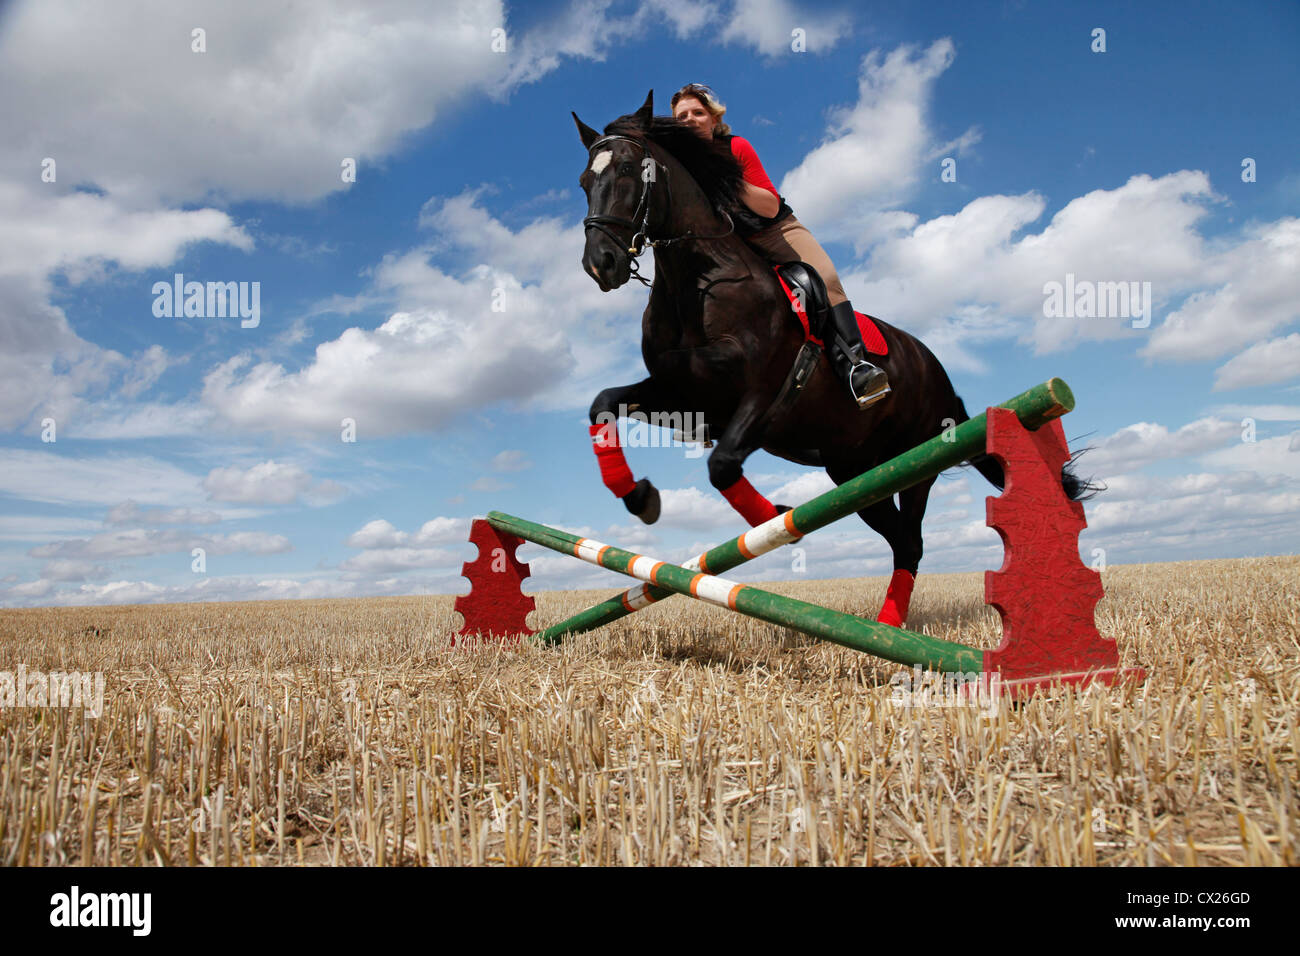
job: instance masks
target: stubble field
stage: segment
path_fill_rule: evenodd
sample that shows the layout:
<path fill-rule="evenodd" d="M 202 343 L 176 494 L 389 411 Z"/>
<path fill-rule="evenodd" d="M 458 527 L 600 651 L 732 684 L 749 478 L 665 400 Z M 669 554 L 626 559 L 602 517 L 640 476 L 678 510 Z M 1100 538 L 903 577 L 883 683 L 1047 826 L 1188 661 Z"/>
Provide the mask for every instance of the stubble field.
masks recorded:
<path fill-rule="evenodd" d="M 770 864 L 775 865 L 1255 865 L 1300 863 L 1296 794 L 1300 699 L 1300 556 L 1110 568 L 1096 619 L 1104 636 L 1119 638 L 1122 663 L 1147 667 L 1146 685 L 1061 693 L 995 709 L 900 706 L 890 680 L 908 669 L 678 597 L 556 648 L 515 645 L 448 646 L 460 623 L 450 596 L 324 601 L 17 610 L 0 612 L 0 672 L 103 672 L 103 713 L 40 705 L 0 707 L 0 863 L 7 865 L 622 865 Z M 1000 632 L 995 611 L 982 605 L 982 576 L 921 574 L 908 627 L 977 646 L 994 646 Z M 884 595 L 884 578 L 775 585 L 772 589 L 855 613 L 873 612 Z M 533 626 L 550 624 L 619 589 L 613 574 L 608 591 L 539 593 Z"/>

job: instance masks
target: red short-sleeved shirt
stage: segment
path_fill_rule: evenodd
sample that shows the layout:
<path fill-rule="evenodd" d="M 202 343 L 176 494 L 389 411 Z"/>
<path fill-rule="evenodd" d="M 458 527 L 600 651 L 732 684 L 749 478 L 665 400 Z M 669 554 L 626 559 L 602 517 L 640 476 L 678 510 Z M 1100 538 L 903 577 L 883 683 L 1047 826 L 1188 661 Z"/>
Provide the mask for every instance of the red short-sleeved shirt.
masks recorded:
<path fill-rule="evenodd" d="M 747 140 L 738 136 L 732 136 L 730 143 L 731 151 L 741 166 L 744 180 L 760 188 L 766 189 L 779 199 L 779 194 L 767 175 L 755 150 Z"/>
<path fill-rule="evenodd" d="M 793 214 L 791 209 L 778 192 L 767 175 L 755 150 L 747 140 L 737 135 L 728 137 L 731 152 L 740 164 L 744 181 L 758 187 L 769 191 L 780 200 L 780 205 L 775 216 L 769 218 L 761 216 L 746 207 L 738 212 L 734 217 L 738 233 L 743 236 L 751 234 L 787 218 Z"/>

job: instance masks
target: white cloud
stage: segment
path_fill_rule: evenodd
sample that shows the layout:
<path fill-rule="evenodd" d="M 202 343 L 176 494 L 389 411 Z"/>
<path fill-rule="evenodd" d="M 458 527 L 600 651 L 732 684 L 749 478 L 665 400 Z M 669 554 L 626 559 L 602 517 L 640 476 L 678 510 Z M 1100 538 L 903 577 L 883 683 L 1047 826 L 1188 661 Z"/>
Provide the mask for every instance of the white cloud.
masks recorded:
<path fill-rule="evenodd" d="M 1094 190 L 1067 203 L 1039 233 L 1020 234 L 1045 211 L 1046 201 L 1034 192 L 1016 196 L 986 196 L 972 201 L 955 214 L 937 217 L 875 246 L 867 270 L 841 275 L 851 298 L 913 331 L 926 332 L 926 342 L 947 360 L 952 344 L 972 346 L 1027 331 L 1039 352 L 1061 349 L 1077 342 L 1154 335 L 1134 329 L 1132 316 L 1076 319 L 1044 317 L 1045 283 L 1066 281 L 1067 273 L 1090 282 L 1150 282 L 1157 316 L 1162 302 L 1205 284 L 1208 275 L 1226 276 L 1239 258 L 1212 250 L 1195 228 L 1214 196 L 1204 172 L 1183 171 L 1156 178 L 1137 174 L 1116 190 Z"/>
<path fill-rule="evenodd" d="M 694 487 L 677 489 L 660 489 L 661 507 L 660 525 L 670 528 L 705 529 L 735 527 L 738 534 L 748 526 L 740 516 L 721 495 L 711 488 L 706 492 Z"/>
<path fill-rule="evenodd" d="M 394 298 L 400 309 L 374 330 L 355 327 L 316 347 L 314 359 L 299 370 L 239 355 L 213 369 L 205 378 L 202 401 L 218 415 L 239 427 L 289 433 L 338 431 L 342 418 L 354 418 L 359 437 L 436 430 L 451 426 L 467 414 L 494 403 L 529 400 L 544 408 L 585 404 L 609 381 L 611 363 L 636 356 L 638 321 L 630 317 L 645 307 L 642 298 L 626 289 L 605 296 L 579 267 L 584 240 L 581 226 L 565 227 L 556 219 L 537 220 L 515 233 L 476 205 L 473 191 L 425 207 L 421 222 L 436 233 L 430 245 L 385 259 L 373 270 L 375 289 Z M 463 266 L 458 278 L 429 263 L 430 256 L 452 249 Z"/>
<path fill-rule="evenodd" d="M 1237 355 L 1215 371 L 1214 391 L 1272 384 L 1300 377 L 1300 333 L 1293 333 L 1282 338 L 1259 342 Z"/>
<path fill-rule="evenodd" d="M 529 469 L 533 464 L 524 451 L 515 449 L 508 449 L 500 452 L 493 457 L 490 464 L 492 470 L 500 472 L 515 472 Z"/>
<path fill-rule="evenodd" d="M 102 526 L 98 520 L 58 515 L 26 515 L 0 515 L 0 541 L 39 542 L 55 540 L 74 534 L 97 532 Z"/>
<path fill-rule="evenodd" d="M 154 385 L 168 366 L 172 363 L 163 347 L 155 344 L 146 349 L 136 360 L 133 367 L 125 377 L 119 391 L 129 398 L 134 398 Z"/>
<path fill-rule="evenodd" d="M 338 496 L 342 490 L 336 483 L 327 481 L 317 482 L 301 466 L 270 460 L 245 468 L 235 466 L 214 468 L 202 484 L 211 500 L 250 504 L 283 505 L 294 503 L 301 497 L 329 500 Z"/>
<path fill-rule="evenodd" d="M 1236 441 L 1206 455 L 1202 460 L 1208 466 L 1261 475 L 1281 475 L 1300 480 L 1300 443 L 1296 438 L 1296 434 L 1247 442 L 1240 440 L 1240 429 L 1238 429 Z"/>
<path fill-rule="evenodd" d="M 1300 319 L 1300 219 L 1290 218 L 1251 227 L 1241 242 L 1215 251 L 1199 264 L 1201 274 L 1186 277 L 1211 288 L 1196 292 L 1156 328 L 1141 354 L 1158 359 L 1189 360 L 1212 358 L 1230 353 L 1243 344 L 1262 340 L 1279 328 Z"/>
<path fill-rule="evenodd" d="M 85 399 L 102 397 L 117 378 L 116 396 L 132 402 L 151 388 L 171 361 L 157 344 L 132 360 L 80 338 L 62 311 L 50 304 L 49 276 L 61 272 L 73 285 L 106 276 L 110 267 L 138 271 L 169 266 L 192 242 L 213 241 L 251 252 L 253 238 L 218 208 L 168 209 L 161 206 L 257 199 L 302 203 L 348 188 L 338 173 L 345 156 L 370 168 L 401 148 L 407 136 L 488 89 L 497 97 L 553 68 L 556 43 L 572 56 L 600 57 L 603 44 L 634 34 L 649 14 L 695 22 L 680 5 L 662 2 L 614 25 L 591 29 L 604 4 L 574 4 L 564 18 L 535 27 L 536 36 L 511 34 L 508 55 L 492 52 L 493 31 L 508 24 L 499 0 L 458 0 L 431 12 L 425 0 L 377 0 L 360 8 L 345 0 L 324 0 L 304 6 L 265 5 L 219 7 L 180 0 L 170 4 L 15 3 L 7 10 L 0 41 L 0 129 L 0 296 L 0 427 L 14 428 L 46 416 L 71 425 L 79 436 L 106 439 L 197 434 L 212 417 L 189 407 L 133 409 L 119 402 L 87 411 Z M 42 183 L 33 156 L 56 158 L 57 180 Z M 208 52 L 191 51 L 191 30 L 200 23 L 207 34 Z M 156 322 L 143 291 L 137 321 Z"/>
<path fill-rule="evenodd" d="M 103 523 L 110 526 L 133 525 L 194 524 L 206 525 L 218 523 L 221 519 L 221 515 L 214 511 L 199 511 L 187 508 L 142 508 L 134 499 L 128 499 L 108 510 Z"/>
<path fill-rule="evenodd" d="M 132 359 L 94 344 L 76 334 L 63 310 L 50 304 L 52 274 L 62 274 L 73 286 L 103 277 L 110 264 L 136 271 L 169 264 L 191 243 L 207 240 L 251 249 L 249 238 L 225 214 L 214 210 L 176 211 L 128 211 L 111 198 L 82 193 L 50 196 L 32 181 L 24 185 L 0 178 L 0 337 L 7 345 L 0 357 L 0 428 L 19 428 L 34 418 L 52 417 L 60 427 L 68 425 L 79 432 L 87 397 L 100 397 L 116 381 L 116 393 L 133 398 L 147 390 L 170 362 L 163 349 L 154 345 Z M 151 298 L 142 284 L 138 314 L 119 317 L 121 322 L 154 322 Z"/>
<path fill-rule="evenodd" d="M 97 398 L 93 403 L 87 402 L 80 407 L 60 435 L 74 438 L 104 441 L 113 441 L 152 438 L 192 437 L 211 432 L 215 416 L 212 411 L 189 401 L 124 403 L 108 398 Z"/>
<path fill-rule="evenodd" d="M 366 574 L 391 573 L 423 568 L 459 566 L 464 560 L 460 554 L 449 550 L 433 548 L 389 548 L 381 550 L 367 550 L 348 558 L 339 567 L 346 572 L 358 572 Z"/>
<path fill-rule="evenodd" d="M 775 57 L 792 53 L 793 30 L 803 31 L 805 53 L 812 54 L 827 52 L 846 36 L 852 21 L 846 13 L 823 10 L 801 10 L 787 0 L 735 0 L 721 35 L 722 42 L 748 45 L 765 56 Z"/>
<path fill-rule="evenodd" d="M 271 600 L 297 600 L 427 592 L 445 584 L 446 578 L 413 579 L 409 578 L 366 581 L 342 579 L 336 577 L 272 578 L 206 576 L 194 583 L 168 586 L 146 581 L 119 580 L 100 584 L 83 584 L 75 589 L 58 591 L 51 580 L 41 579 L 0 590 L 0 602 L 9 605 L 103 605 L 112 604 Z"/>
<path fill-rule="evenodd" d="M 416 533 L 400 532 L 389 522 L 383 519 L 372 520 L 347 538 L 346 543 L 349 547 L 368 549 L 425 548 L 436 545 L 460 543 L 468 540 L 470 523 L 468 519 L 445 517 L 437 517 L 424 523 Z"/>
<path fill-rule="evenodd" d="M 242 552 L 261 555 L 282 553 L 293 549 L 285 536 L 257 531 L 207 535 L 176 529 L 138 529 L 104 532 L 85 539 L 68 539 L 38 546 L 27 552 L 34 558 L 92 559 L 138 557 L 189 551 L 194 548 L 203 548 L 209 555 L 223 555 Z"/>
<path fill-rule="evenodd" d="M 785 504 L 794 507 L 802 504 L 809 500 L 834 488 L 835 484 L 823 470 L 814 470 L 802 473 L 785 482 L 768 494 L 765 489 L 759 488 L 774 504 Z"/>
<path fill-rule="evenodd" d="M 1230 404 L 1215 407 L 1211 409 L 1214 414 L 1228 416 L 1240 419 L 1249 418 L 1265 421 L 1300 421 L 1300 406 L 1292 406 L 1272 404 L 1263 405 L 1257 404 Z"/>
<path fill-rule="evenodd" d="M 203 500 L 201 481 L 195 476 L 157 458 L 114 455 L 76 458 L 45 451 L 30 451 L 13 448 L 0 450 L 0 492 L 28 500 L 64 505 L 93 505 L 112 506 L 121 503 L 123 490 L 128 488 L 133 499 L 145 505 L 173 506 Z"/>
<path fill-rule="evenodd" d="M 234 199 L 265 198 L 306 202 L 345 188 L 338 171 L 343 156 L 370 163 L 396 150 L 405 134 L 423 127 L 475 90 L 504 79 L 512 58 L 491 52 L 492 29 L 506 25 L 504 6 L 495 0 L 464 0 L 431 8 L 422 0 L 378 0 L 360 7 L 345 0 L 322 0 L 305 5 L 170 2 L 165 4 L 27 3 L 14 6 L 0 35 L 0 88 L 7 90 L 0 117 L 10 147 L 0 150 L 0 171 L 12 173 L 20 157 L 25 165 L 30 131 L 39 130 L 42 154 L 59 158 L 61 181 L 91 180 L 110 193 L 138 204 L 201 199 L 213 193 Z M 207 32 L 207 53 L 191 52 L 191 29 L 201 25 Z"/>
<path fill-rule="evenodd" d="M 705 26 L 715 21 L 720 13 L 717 4 L 692 0 L 644 0 L 640 7 L 649 14 L 657 14 L 672 25 L 675 36 L 680 40 L 691 39 Z"/>
<path fill-rule="evenodd" d="M 1240 423 L 1204 417 L 1173 430 L 1157 423 L 1139 422 L 1125 427 L 1105 438 L 1079 460 L 1078 471 L 1097 474 L 1104 478 L 1108 473 L 1129 473 L 1160 460 L 1201 456 L 1230 443 L 1241 441 Z"/>
<path fill-rule="evenodd" d="M 926 117 L 937 79 L 949 68 L 955 55 L 952 41 L 944 37 L 923 50 L 903 45 L 885 56 L 877 49 L 868 54 L 860 64 L 858 102 L 832 112 L 826 138 L 786 175 L 779 187 L 803 222 L 823 240 L 846 239 L 862 244 L 864 225 L 876 229 L 879 211 L 905 198 L 924 172 L 924 162 L 936 148 Z M 888 220 L 892 229 L 912 224 L 916 217 Z M 965 144 L 977 138 L 972 130 L 960 141 Z"/>
<path fill-rule="evenodd" d="M 78 582 L 93 579 L 101 579 L 109 576 L 110 572 L 108 568 L 83 561 L 57 559 L 46 562 L 41 571 L 41 579 L 56 582 Z"/>

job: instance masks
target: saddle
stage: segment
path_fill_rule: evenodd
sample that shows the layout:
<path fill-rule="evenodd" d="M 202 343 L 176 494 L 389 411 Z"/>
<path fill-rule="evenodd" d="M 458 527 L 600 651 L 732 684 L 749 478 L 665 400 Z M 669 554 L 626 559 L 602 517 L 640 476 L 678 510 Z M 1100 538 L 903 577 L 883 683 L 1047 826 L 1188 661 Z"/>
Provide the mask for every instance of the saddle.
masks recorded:
<path fill-rule="evenodd" d="M 793 261 L 772 267 L 803 328 L 805 340 L 783 385 L 764 417 L 766 427 L 791 408 L 816 366 L 825 347 L 823 341 L 831 310 L 825 282 L 812 266 L 802 261 Z M 855 311 L 865 347 L 871 354 L 888 355 L 887 343 L 872 317 Z M 674 429 L 674 438 L 687 442 L 702 442 L 706 448 L 713 447 L 713 442 L 708 436 L 707 426 L 702 426 L 690 432 Z"/>
<path fill-rule="evenodd" d="M 830 316 L 830 306 L 824 281 L 812 266 L 802 261 L 795 261 L 775 266 L 774 270 L 805 331 L 805 339 L 823 348 L 824 333 Z M 888 347 L 873 317 L 854 311 L 867 352 L 883 356 L 888 354 Z"/>

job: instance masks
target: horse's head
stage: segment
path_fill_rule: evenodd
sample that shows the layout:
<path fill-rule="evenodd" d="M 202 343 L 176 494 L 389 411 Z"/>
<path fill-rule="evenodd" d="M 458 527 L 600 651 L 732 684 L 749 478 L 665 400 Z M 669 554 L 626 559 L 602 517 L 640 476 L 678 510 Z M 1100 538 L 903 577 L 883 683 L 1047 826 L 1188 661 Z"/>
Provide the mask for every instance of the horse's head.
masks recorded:
<path fill-rule="evenodd" d="M 658 168 L 648 143 L 634 134 L 603 135 L 585 125 L 574 112 L 573 117 L 588 155 L 587 165 L 579 180 L 588 200 L 588 213 L 584 221 L 586 240 L 582 262 L 585 271 L 593 277 L 604 292 L 624 285 L 633 273 L 633 261 L 643 248 L 651 210 L 651 190 Z M 630 117 L 643 129 L 648 129 L 652 116 L 652 90 L 642 107 Z"/>

